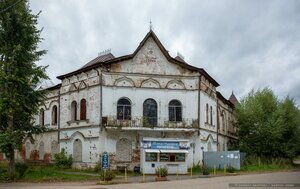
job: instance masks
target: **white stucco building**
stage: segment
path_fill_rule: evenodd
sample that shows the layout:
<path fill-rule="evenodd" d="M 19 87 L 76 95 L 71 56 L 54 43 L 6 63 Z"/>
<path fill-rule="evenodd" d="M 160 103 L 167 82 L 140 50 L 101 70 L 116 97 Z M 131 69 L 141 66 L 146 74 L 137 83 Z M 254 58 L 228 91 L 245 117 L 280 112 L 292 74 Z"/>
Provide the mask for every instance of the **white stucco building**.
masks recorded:
<path fill-rule="evenodd" d="M 227 150 L 230 142 L 236 140 L 232 113 L 234 107 L 233 103 L 223 97 L 216 89 L 219 85 L 204 69 L 191 66 L 178 56 L 173 59 L 152 30 L 150 30 L 135 51 L 131 54 L 119 57 L 115 57 L 109 52 L 104 53 L 77 70 L 57 77 L 61 80 L 61 84 L 48 88 L 49 93 L 46 102 L 41 108 L 41 114 L 36 116 L 36 122 L 48 127 L 49 131 L 35 137 L 34 145 L 27 140 L 24 143 L 24 159 L 52 161 L 53 155 L 64 148 L 67 154 L 72 154 L 75 162 L 73 166 L 82 167 L 93 166 L 99 162 L 100 156 L 103 152 L 108 152 L 110 159 L 110 165 L 112 169 L 124 168 L 133 169 L 134 166 L 141 166 L 146 173 L 154 173 L 155 168 L 161 165 L 168 166 L 170 174 L 177 170 L 181 173 L 187 173 L 187 168 L 202 161 L 202 151 L 208 151 Z"/>

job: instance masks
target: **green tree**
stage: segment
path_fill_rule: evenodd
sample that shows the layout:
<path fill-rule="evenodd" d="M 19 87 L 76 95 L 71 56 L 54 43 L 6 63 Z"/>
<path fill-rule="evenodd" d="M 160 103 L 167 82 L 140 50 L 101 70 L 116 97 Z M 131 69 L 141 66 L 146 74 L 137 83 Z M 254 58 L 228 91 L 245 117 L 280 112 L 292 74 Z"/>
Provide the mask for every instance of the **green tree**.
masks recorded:
<path fill-rule="evenodd" d="M 252 155 L 271 157 L 277 157 L 292 158 L 299 154 L 300 146 L 299 147 L 300 139 L 300 115 L 299 110 L 296 106 L 294 100 L 288 97 L 281 101 L 276 97 L 271 89 L 266 88 L 264 89 L 255 91 L 253 90 L 245 97 L 241 101 L 239 105 L 237 105 L 235 113 L 238 127 L 239 143 L 240 150 Z"/>
<path fill-rule="evenodd" d="M 32 134 L 42 132 L 45 128 L 36 126 L 33 121 L 34 115 L 38 114 L 38 108 L 45 98 L 44 91 L 34 89 L 41 79 L 46 79 L 45 68 L 35 64 L 45 52 L 44 50 L 38 50 L 38 45 L 41 40 L 40 35 L 40 30 L 36 28 L 38 15 L 33 15 L 29 7 L 27 0 L 1 0 L 0 3 L 0 150 L 5 153 L 9 161 L 9 172 L 13 175 L 15 168 L 15 150 L 20 149 L 23 141 L 26 136 L 32 138 Z"/>

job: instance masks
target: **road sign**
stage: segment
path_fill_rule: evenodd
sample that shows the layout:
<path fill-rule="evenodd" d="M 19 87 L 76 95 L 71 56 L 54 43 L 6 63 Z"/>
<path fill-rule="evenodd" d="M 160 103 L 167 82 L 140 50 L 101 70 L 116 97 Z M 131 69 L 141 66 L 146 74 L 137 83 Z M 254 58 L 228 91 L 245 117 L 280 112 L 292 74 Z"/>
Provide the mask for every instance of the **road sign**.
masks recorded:
<path fill-rule="evenodd" d="M 107 152 L 104 152 L 102 155 L 102 169 L 109 169 L 109 156 Z"/>

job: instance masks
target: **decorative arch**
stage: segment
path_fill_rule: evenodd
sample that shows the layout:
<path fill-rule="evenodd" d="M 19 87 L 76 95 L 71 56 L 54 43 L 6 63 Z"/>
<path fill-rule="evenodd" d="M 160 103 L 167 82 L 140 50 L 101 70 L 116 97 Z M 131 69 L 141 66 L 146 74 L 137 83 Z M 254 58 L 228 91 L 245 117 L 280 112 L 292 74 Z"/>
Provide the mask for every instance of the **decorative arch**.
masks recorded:
<path fill-rule="evenodd" d="M 159 88 L 161 87 L 159 82 L 158 81 L 151 78 L 144 80 L 143 82 L 142 80 L 141 87 L 148 88 Z"/>
<path fill-rule="evenodd" d="M 75 132 L 69 137 L 74 139 L 76 135 L 77 136 L 82 137 L 83 140 L 85 137 L 82 132 L 78 131 Z"/>
<path fill-rule="evenodd" d="M 114 83 L 115 86 L 130 87 L 134 87 L 135 85 L 133 80 L 127 77 L 123 77 L 116 79 L 116 81 Z"/>
<path fill-rule="evenodd" d="M 81 81 L 87 79 L 88 77 L 86 73 L 82 72 L 79 76 L 79 81 Z"/>
<path fill-rule="evenodd" d="M 83 81 L 81 81 L 79 85 L 78 89 L 83 89 L 87 87 L 88 85 Z"/>
<path fill-rule="evenodd" d="M 69 91 L 73 92 L 71 91 L 77 91 L 77 88 L 75 84 L 74 83 L 72 84 L 71 85 L 69 89 Z"/>
<path fill-rule="evenodd" d="M 185 85 L 184 84 L 181 80 L 172 80 L 168 82 L 166 86 L 166 88 L 171 89 L 186 89 Z"/>
<path fill-rule="evenodd" d="M 66 86 L 70 84 L 70 83 L 69 79 L 65 78 L 62 82 L 62 86 Z"/>
<path fill-rule="evenodd" d="M 78 81 L 78 77 L 74 75 L 70 78 L 70 83 L 74 83 Z"/>
<path fill-rule="evenodd" d="M 89 72 L 88 73 L 88 78 L 92 78 L 98 76 L 99 75 L 97 70 L 94 69 Z"/>
<path fill-rule="evenodd" d="M 125 138 L 121 138 L 121 139 L 117 141 L 116 146 L 116 160 L 122 162 L 131 162 L 132 160 L 132 143 L 129 139 Z"/>

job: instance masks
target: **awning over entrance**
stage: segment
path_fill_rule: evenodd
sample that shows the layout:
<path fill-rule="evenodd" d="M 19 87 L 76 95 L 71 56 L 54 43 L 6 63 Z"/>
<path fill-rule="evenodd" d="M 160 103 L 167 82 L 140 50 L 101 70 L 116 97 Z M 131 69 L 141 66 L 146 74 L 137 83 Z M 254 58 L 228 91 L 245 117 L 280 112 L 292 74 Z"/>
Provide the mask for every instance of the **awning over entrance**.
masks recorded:
<path fill-rule="evenodd" d="M 165 150 L 159 150 L 161 154 L 162 153 L 189 153 L 188 150 L 167 150 L 163 149 Z"/>
<path fill-rule="evenodd" d="M 188 150 L 170 150 L 162 149 L 164 150 L 154 149 L 145 149 L 145 152 L 152 153 L 189 153 Z"/>
<path fill-rule="evenodd" d="M 160 153 L 160 150 L 158 149 L 145 149 L 145 152 L 156 153 Z"/>

